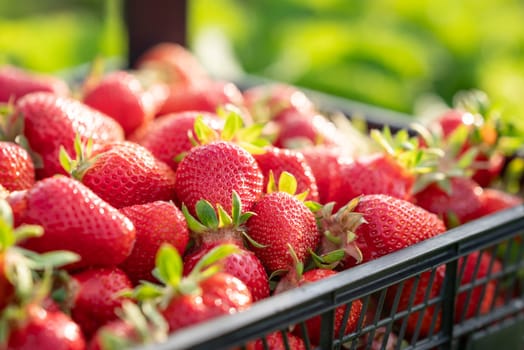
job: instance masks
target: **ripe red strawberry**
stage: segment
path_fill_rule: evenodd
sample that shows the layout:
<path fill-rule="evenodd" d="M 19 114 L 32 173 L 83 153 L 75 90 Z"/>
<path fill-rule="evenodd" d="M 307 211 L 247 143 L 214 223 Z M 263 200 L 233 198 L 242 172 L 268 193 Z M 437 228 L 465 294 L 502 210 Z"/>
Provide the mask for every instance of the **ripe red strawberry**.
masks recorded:
<path fill-rule="evenodd" d="M 9 317 L 18 315 L 20 306 L 43 299 L 41 306 L 51 305 L 45 296 L 48 292 L 47 283 L 39 283 L 49 276 L 45 275 L 46 272 L 51 273 L 53 269 L 78 260 L 78 256 L 70 252 L 53 252 L 49 254 L 43 255 L 20 248 L 19 243 L 28 237 L 38 237 L 43 235 L 43 228 L 35 225 L 22 225 L 14 227 L 15 216 L 7 200 L 0 198 L 0 316 L 0 326 L 4 332 L 6 324 L 14 320 Z M 0 349 L 2 340 L 0 336 Z M 15 193 L 23 193 L 22 190 Z"/>
<path fill-rule="evenodd" d="M 140 307 L 127 300 L 126 300 L 118 311 L 119 319 L 110 322 L 100 328 L 91 339 L 88 345 L 88 350 L 104 350 L 129 348 L 138 345 L 143 345 L 164 342 L 167 337 L 167 324 L 163 318 L 151 304 L 145 304 Z"/>
<path fill-rule="evenodd" d="M 56 176 L 39 181 L 30 189 L 19 195 L 15 200 L 16 208 L 15 222 L 16 226 L 23 224 L 34 224 L 43 226 L 44 233 L 41 237 L 31 238 L 23 243 L 26 248 L 39 252 L 44 252 L 54 250 L 68 250 L 80 254 L 81 260 L 73 265 L 77 267 L 98 266 L 113 266 L 122 262 L 130 253 L 135 240 L 135 228 L 130 220 L 104 201 L 83 184 L 73 179 L 63 176 Z"/>
<path fill-rule="evenodd" d="M 155 92 L 162 88 L 159 83 L 153 85 L 149 88 L 135 75 L 127 71 L 120 70 L 110 73 L 102 78 L 95 86 L 85 91 L 83 98 L 83 102 L 87 105 L 115 119 L 122 127 L 126 135 L 130 134 L 140 126 L 149 122 L 153 119 L 159 109 L 165 98 L 158 100 Z M 165 94 L 167 97 L 167 86 L 164 86 Z"/>
<path fill-rule="evenodd" d="M 218 141 L 192 148 L 180 163 L 177 169 L 175 187 L 178 200 L 187 206 L 191 214 L 195 214 L 195 204 L 203 198 L 214 205 L 220 204 L 227 212 L 231 212 L 232 206 L 231 199 L 234 190 L 238 193 L 244 209 L 249 210 L 253 204 L 262 195 L 263 176 L 260 169 L 252 155 L 242 148 L 230 142 L 222 141 Z"/>
<path fill-rule="evenodd" d="M 492 279 L 473 287 L 468 285 L 501 271 L 501 264 L 497 261 L 492 262 L 493 257 L 487 253 L 474 252 L 459 260 L 458 269 L 460 281 L 460 288 L 466 289 L 459 293 L 455 302 L 455 322 L 461 322 L 474 316 L 488 313 L 493 302 L 496 297 L 496 280 Z M 414 294 L 412 295 L 415 284 L 415 279 L 409 279 L 405 281 L 397 307 L 399 311 L 406 310 L 409 306 L 423 303 L 427 293 L 431 299 L 442 295 L 442 290 L 444 286 L 445 272 L 445 265 L 437 266 L 433 280 L 431 280 L 431 271 L 422 273 Z M 434 319 L 433 334 L 437 333 L 441 326 L 441 311 L 435 316 L 436 308 L 433 304 L 421 311 L 410 313 L 406 325 L 406 334 L 412 334 L 418 329 L 420 337 L 426 337 L 429 333 Z M 395 298 L 398 289 L 394 285 L 388 292 L 385 303 L 390 307 L 396 303 Z M 428 288 L 432 288 L 428 294 Z"/>
<path fill-rule="evenodd" d="M 318 113 L 304 114 L 298 112 L 294 110 L 290 110 L 279 114 L 279 118 L 275 121 L 277 124 L 277 135 L 273 143 L 276 147 L 285 148 L 302 148 L 306 146 L 323 145 L 338 146 L 342 146 L 348 142 L 339 132 L 335 125 L 324 116 Z"/>
<path fill-rule="evenodd" d="M 182 259 L 174 248 L 166 244 L 158 250 L 156 276 L 164 285 L 157 285 L 151 283 L 138 286 L 133 294 L 137 299 L 146 300 L 151 297 L 160 298 L 160 311 L 168 324 L 170 332 L 174 332 L 195 324 L 206 321 L 217 316 L 231 314 L 245 310 L 250 307 L 252 300 L 251 294 L 245 284 L 235 277 L 219 271 L 216 262 L 237 250 L 236 246 L 227 244 L 218 246 L 205 255 L 188 276 L 182 278 Z"/>
<path fill-rule="evenodd" d="M 275 147 L 265 147 L 263 153 L 255 154 L 253 155 L 264 176 L 264 188 L 266 188 L 269 178 L 270 170 L 276 178 L 279 178 L 281 173 L 284 171 L 291 173 L 295 178 L 297 182 L 297 193 L 308 191 L 307 200 L 318 201 L 319 197 L 318 193 L 318 189 L 315 178 L 311 169 L 304 157 L 303 154 L 297 151 L 286 149 L 282 149 Z"/>
<path fill-rule="evenodd" d="M 382 194 L 371 194 L 358 197 L 339 210 L 336 214 L 332 215 L 332 205 L 326 205 L 322 211 L 322 218 L 320 222 L 320 230 L 328 235 L 323 239 L 322 254 L 341 248 L 347 250 L 348 255 L 341 263 L 341 267 L 346 268 L 352 266 L 361 261 L 366 262 L 396 251 L 445 232 L 446 228 L 443 222 L 434 214 L 410 202 Z M 352 241 L 348 235 L 355 235 L 354 241 Z M 359 250 L 355 252 L 355 245 Z"/>
<path fill-rule="evenodd" d="M 124 136 L 123 130 L 115 120 L 99 112 L 94 110 L 80 102 L 69 98 L 61 97 L 51 93 L 38 93 L 30 93 L 17 101 L 15 111 L 10 120 L 11 126 L 23 120 L 24 126 L 24 134 L 32 150 L 42 157 L 43 168 L 37 170 L 37 178 L 48 177 L 57 174 L 66 174 L 59 161 L 59 147 L 64 146 L 67 152 L 71 154 L 75 151 L 73 145 L 77 133 L 83 142 L 90 138 L 96 146 L 111 141 L 122 140 Z"/>
<path fill-rule="evenodd" d="M 153 280 L 152 272 L 155 266 L 155 257 L 157 251 L 163 243 L 168 243 L 174 246 L 181 255 L 185 252 L 189 239 L 189 231 L 183 213 L 172 202 L 156 201 L 154 202 L 126 207 L 121 208 L 120 212 L 127 216 L 134 224 L 136 231 L 136 241 L 130 255 L 119 267 L 127 273 L 131 281 L 136 284 L 141 280 Z"/>
<path fill-rule="evenodd" d="M 313 103 L 304 93 L 294 86 L 283 84 L 262 84 L 249 88 L 243 92 L 245 103 L 254 119 L 258 121 L 262 121 L 277 120 L 281 114 L 291 111 L 295 111 L 301 114 L 309 115 L 314 112 L 315 108 Z"/>
<path fill-rule="evenodd" d="M 25 309 L 25 318 L 11 325 L 6 348 L 0 343 L 0 348 L 14 350 L 30 350 L 34 349 L 49 350 L 65 349 L 70 350 L 84 350 L 86 346 L 84 338 L 78 325 L 68 316 L 62 312 L 58 311 L 48 311 L 36 304 L 29 304 Z"/>
<path fill-rule="evenodd" d="M 0 103 L 6 103 L 11 100 L 15 101 L 27 94 L 38 91 L 49 92 L 59 95 L 65 96 L 69 94 L 69 86 L 63 81 L 56 77 L 47 75 L 39 74 L 20 69 L 13 66 L 6 65 L 1 67 L 0 68 Z"/>
<path fill-rule="evenodd" d="M 459 157 L 469 151 L 472 147 L 476 147 L 479 151 L 470 167 L 474 170 L 472 177 L 481 187 L 486 187 L 494 181 L 500 174 L 503 168 L 505 161 L 505 156 L 497 148 L 497 144 L 499 136 L 493 121 L 491 121 L 478 113 L 473 113 L 465 109 L 457 107 L 449 110 L 439 116 L 430 128 L 436 128 L 442 131 L 443 142 L 447 143 L 454 137 L 454 133 L 462 127 L 465 131 L 465 139 L 458 150 L 453 151 L 455 157 Z"/>
<path fill-rule="evenodd" d="M 430 185 L 421 191 L 415 194 L 414 202 L 421 207 L 431 212 L 436 214 L 443 219 L 447 226 L 451 227 L 468 222 L 475 218 L 475 213 L 481 206 L 481 201 L 480 196 L 483 190 L 477 183 L 470 179 L 465 177 L 452 177 L 449 179 L 450 187 L 449 191 L 445 190 L 436 183 Z"/>
<path fill-rule="evenodd" d="M 296 264 L 290 251 L 290 245 L 298 260 L 303 263 L 308 259 L 310 251 L 315 251 L 320 241 L 320 236 L 313 212 L 301 201 L 289 193 L 280 190 L 265 195 L 255 203 L 251 210 L 256 214 L 249 218 L 246 224 L 248 235 L 262 247 L 254 246 L 252 249 L 262 262 L 269 274 L 279 270 L 289 270 Z"/>
<path fill-rule="evenodd" d="M 9 191 L 23 190 L 32 187 L 35 181 L 35 172 L 33 163 L 27 151 L 20 146 L 14 143 L 0 141 L 0 184 Z"/>
<path fill-rule="evenodd" d="M 127 275 L 121 270 L 112 266 L 111 268 L 94 268 L 82 271 L 71 275 L 71 279 L 69 285 L 71 292 L 69 303 L 71 304 L 71 317 L 80 327 L 87 340 L 95 333 L 97 329 L 109 322 L 117 319 L 116 309 L 122 306 L 122 303 L 125 299 L 117 293 L 124 290 L 128 290 L 133 288 L 132 284 Z"/>
<path fill-rule="evenodd" d="M 413 174 L 401 166 L 391 157 L 384 153 L 379 153 L 375 154 L 361 156 L 353 160 L 346 159 L 339 162 L 338 176 L 341 182 L 339 187 L 337 186 L 331 191 L 326 202 L 335 202 L 335 211 L 345 205 L 351 200 L 361 195 L 378 194 L 383 194 L 405 200 L 411 200 L 411 192 L 415 179 Z"/>
<path fill-rule="evenodd" d="M 279 281 L 275 293 L 305 285 L 309 283 L 313 283 L 336 274 L 337 272 L 327 269 L 321 269 L 317 268 L 302 273 L 299 271 L 295 272 L 291 271 Z M 345 324 L 343 324 L 345 311 L 348 306 L 345 305 L 335 308 L 334 331 L 333 336 L 338 337 L 342 330 L 344 335 L 356 330 L 357 325 L 362 309 L 362 303 L 359 299 L 351 303 L 349 315 Z M 309 340 L 313 345 L 320 345 L 322 316 L 315 316 L 305 321 L 306 333 Z M 305 340 L 305 336 L 302 331 L 302 327 L 295 326 L 293 333 Z"/>
<path fill-rule="evenodd" d="M 305 343 L 298 337 L 292 334 L 293 333 L 286 332 L 286 340 L 285 342 L 281 333 L 277 331 L 269 334 L 265 337 L 267 349 L 276 350 L 305 350 L 306 348 Z M 266 347 L 261 339 L 250 342 L 246 345 L 247 350 L 265 350 Z"/>
<path fill-rule="evenodd" d="M 200 115 L 203 122 L 219 133 L 222 129 L 222 121 L 214 113 L 204 112 L 188 111 L 186 112 L 169 114 L 156 119 L 147 127 L 138 134 L 131 137 L 132 140 L 140 144 L 152 152 L 156 157 L 169 165 L 173 170 L 177 170 L 178 162 L 174 159 L 178 156 L 188 151 L 194 146 L 188 134 L 191 133 L 192 137 L 196 139 L 194 128 L 195 121 Z"/>
<path fill-rule="evenodd" d="M 466 290 L 458 294 L 456 305 L 455 321 L 460 322 L 465 319 L 468 319 L 477 315 L 483 315 L 489 312 L 492 304 L 497 296 L 496 294 L 498 281 L 493 276 L 502 271 L 502 265 L 495 257 L 488 252 L 484 252 L 476 251 L 461 259 L 458 268 L 461 286 L 469 285 Z M 492 278 L 480 285 L 474 286 L 470 285 L 475 282 L 490 277 Z"/>
<path fill-rule="evenodd" d="M 220 244 L 227 243 L 236 244 L 239 248 L 239 252 L 230 255 L 222 260 L 220 264 L 222 271 L 239 279 L 245 284 L 251 293 L 253 302 L 269 297 L 270 291 L 268 277 L 262 264 L 255 254 L 249 250 L 241 248 L 243 245 L 233 241 L 224 240 L 219 242 L 202 244 L 196 249 L 188 253 L 184 258 L 184 274 L 186 275 L 190 273 L 198 262 L 207 253 Z"/>
<path fill-rule="evenodd" d="M 268 277 L 262 263 L 252 251 L 245 249 L 244 241 L 250 240 L 246 233 L 245 222 L 254 214 L 250 212 L 243 212 L 242 205 L 237 193 L 234 192 L 232 198 L 232 208 L 231 213 L 225 212 L 221 206 L 214 207 L 208 202 L 204 200 L 197 202 L 196 209 L 196 217 L 192 216 L 184 205 L 182 209 L 190 229 L 194 244 L 184 258 L 184 274 L 188 275 L 203 257 L 218 245 L 225 244 L 230 244 L 238 247 L 238 252 L 229 255 L 219 262 L 222 271 L 240 279 L 250 290 L 254 302 L 269 296 L 270 291 Z"/>
<path fill-rule="evenodd" d="M 520 197 L 494 188 L 484 188 L 480 194 L 480 198 L 481 204 L 477 211 L 471 215 L 474 218 L 479 218 L 496 212 L 514 207 L 522 204 L 524 200 Z"/>
<path fill-rule="evenodd" d="M 165 309 L 162 310 L 162 314 L 166 319 L 171 333 L 191 325 L 206 321 L 212 318 L 222 315 L 231 314 L 245 310 L 251 305 L 251 295 L 246 285 L 237 278 L 225 273 L 219 272 L 199 283 L 199 286 L 201 290 L 201 294 L 188 294 L 176 297 L 171 300 Z"/>
<path fill-rule="evenodd" d="M 69 172 L 109 204 L 117 208 L 161 200 L 168 201 L 174 199 L 175 193 L 175 173 L 168 165 L 157 159 L 144 147 L 128 141 L 120 141 L 105 144 L 101 146 L 90 155 L 88 149 L 85 156 L 79 156 L 79 161 L 73 160 L 62 162 Z"/>
<path fill-rule="evenodd" d="M 165 42 L 158 44 L 148 49 L 137 61 L 136 67 L 140 70 L 154 70 L 162 73 L 165 81 L 174 88 L 184 88 L 190 85 L 197 84 L 204 80 L 208 80 L 209 77 L 205 69 L 192 53 L 186 48 L 178 44 Z"/>
<path fill-rule="evenodd" d="M 336 147 L 326 146 L 319 145 L 321 146 L 307 147 L 300 150 L 311 169 L 317 185 L 319 194 L 319 201 L 322 205 L 328 203 L 332 193 L 333 195 L 339 193 L 343 182 L 340 172 L 341 164 L 351 162 L 351 158 L 340 149 Z"/>
<path fill-rule="evenodd" d="M 169 95 L 158 113 L 160 115 L 185 111 L 205 111 L 213 113 L 216 112 L 218 107 L 228 104 L 236 105 L 239 108 L 243 108 L 244 103 L 242 94 L 236 85 L 230 82 L 214 81 L 210 81 L 212 80 L 195 85 L 189 86 L 184 89 L 171 89 Z M 245 111 L 244 115 L 248 115 L 247 109 Z"/>

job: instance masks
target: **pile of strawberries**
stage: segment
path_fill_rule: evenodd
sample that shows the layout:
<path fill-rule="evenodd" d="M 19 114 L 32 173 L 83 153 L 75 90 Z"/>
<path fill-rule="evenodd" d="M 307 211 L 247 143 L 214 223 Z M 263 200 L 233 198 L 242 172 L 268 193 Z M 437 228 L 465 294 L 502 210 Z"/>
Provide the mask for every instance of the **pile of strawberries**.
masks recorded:
<path fill-rule="evenodd" d="M 522 203 L 522 198 L 495 188 L 509 154 L 501 152 L 499 125 L 482 94 L 472 92 L 432 123 L 394 132 L 388 130 L 357 131 L 347 119 L 327 118 L 307 96 L 294 87 L 283 85 L 260 85 L 241 91 L 232 83 L 212 79 L 188 50 L 173 44 L 159 44 L 144 54 L 134 69 L 107 73 L 95 68 L 80 86 L 73 87 L 56 77 L 38 75 L 9 66 L 0 67 L 0 133 L 0 349 L 120 349 L 134 345 L 161 342 L 174 332 L 217 316 L 247 310 L 254 302 L 329 276 L 443 233 L 449 228 Z M 414 298 L 406 286 L 398 301 L 398 310 L 406 309 L 411 301 L 421 302 L 427 293 L 439 295 L 445 271 L 439 269 L 435 276 L 422 275 Z M 313 318 L 288 333 L 286 343 L 293 350 L 319 344 L 320 317 Z M 463 284 L 501 267 L 485 254 L 480 260 L 476 253 L 460 260 L 465 269 Z M 336 310 L 335 334 L 353 332 L 362 313 L 362 301 L 354 301 L 347 319 L 344 305 Z M 475 291 L 469 304 L 457 302 L 458 314 L 473 315 L 476 304 L 490 305 L 496 290 L 494 283 L 485 292 Z M 408 321 L 407 332 L 426 334 L 436 310 L 427 307 L 420 327 L 417 314 Z M 286 348 L 281 333 L 269 334 L 266 344 L 272 349 Z M 247 344 L 248 349 L 263 349 L 260 339 Z M 387 299 L 386 307 L 396 301 Z"/>

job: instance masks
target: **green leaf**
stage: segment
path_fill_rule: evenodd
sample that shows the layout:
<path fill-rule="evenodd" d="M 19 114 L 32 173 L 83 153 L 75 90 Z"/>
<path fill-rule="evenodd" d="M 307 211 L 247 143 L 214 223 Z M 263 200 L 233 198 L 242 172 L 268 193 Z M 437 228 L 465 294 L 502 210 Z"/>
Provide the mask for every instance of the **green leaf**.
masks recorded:
<path fill-rule="evenodd" d="M 233 189 L 232 196 L 232 219 L 233 223 L 238 224 L 240 223 L 240 217 L 242 210 L 242 205 L 240 197 L 237 192 Z"/>
<path fill-rule="evenodd" d="M 316 213 L 322 210 L 323 206 L 321 203 L 313 201 L 305 201 L 304 203 L 309 210 L 314 213 Z"/>
<path fill-rule="evenodd" d="M 36 269 L 55 268 L 76 262 L 80 260 L 80 256 L 78 254 L 68 251 L 62 250 L 64 251 L 53 251 L 45 253 L 39 254 L 35 254 L 30 256 L 31 260 L 30 266 Z"/>
<path fill-rule="evenodd" d="M 13 233 L 17 242 L 19 242 L 29 238 L 42 236 L 44 233 L 43 227 L 38 225 L 31 225 L 23 224 L 15 229 Z"/>
<path fill-rule="evenodd" d="M 280 192 L 284 192 L 293 195 L 296 193 L 297 186 L 297 182 L 295 177 L 290 173 L 286 171 L 283 171 L 280 175 L 278 185 L 278 189 Z"/>
<path fill-rule="evenodd" d="M 242 213 L 238 222 L 238 225 L 241 225 L 247 222 L 248 219 L 254 215 L 257 215 L 253 212 L 244 212 L 246 213 Z"/>
<path fill-rule="evenodd" d="M 218 203 L 217 208 L 219 220 L 218 227 L 222 228 L 225 227 L 229 227 L 233 226 L 233 221 L 232 219 L 222 206 L 219 204 Z"/>
<path fill-rule="evenodd" d="M 159 249 L 156 256 L 156 261 L 155 265 L 158 270 L 158 275 L 161 281 L 168 285 L 175 287 L 178 285 L 182 277 L 183 271 L 183 262 L 181 257 L 177 250 L 171 245 L 165 242 Z"/>
<path fill-rule="evenodd" d="M 84 156 L 85 156 L 84 152 L 84 148 L 82 144 L 82 141 L 79 134 L 77 133 L 75 136 L 75 138 L 73 144 L 76 157 L 80 162 L 84 160 Z"/>
<path fill-rule="evenodd" d="M 16 289 L 16 293 L 21 300 L 27 300 L 32 293 L 34 285 L 33 282 L 33 276 L 31 270 L 28 265 L 23 262 L 19 262 L 13 265 L 13 274 L 8 274 L 12 283 Z"/>
<path fill-rule="evenodd" d="M 478 149 L 474 148 L 476 147 L 471 147 L 459 158 L 457 162 L 457 166 L 462 169 L 466 169 L 471 167 L 475 159 L 478 154 Z"/>
<path fill-rule="evenodd" d="M 212 128 L 203 121 L 203 118 L 200 114 L 196 119 L 194 125 L 194 132 L 198 141 L 202 144 L 211 142 L 218 139 L 220 137 L 219 136 L 216 131 L 212 129 Z"/>
<path fill-rule="evenodd" d="M 178 163 L 182 161 L 188 153 L 187 150 L 186 152 L 182 152 L 175 156 L 173 159 L 176 163 Z"/>
<path fill-rule="evenodd" d="M 462 148 L 466 142 L 468 138 L 469 133 L 469 129 L 466 125 L 461 125 L 455 129 L 446 139 L 449 146 L 449 150 L 448 152 L 451 157 L 454 158 L 459 154 Z"/>
<path fill-rule="evenodd" d="M 65 146 L 60 146 L 59 155 L 59 160 L 60 164 L 65 171 L 69 174 L 71 174 L 74 168 L 72 159 L 69 155 L 64 147 Z"/>
<path fill-rule="evenodd" d="M 264 154 L 266 151 L 264 147 L 261 147 L 254 143 L 253 143 L 240 140 L 236 142 L 237 145 L 244 149 L 249 153 L 253 155 L 255 155 Z"/>
<path fill-rule="evenodd" d="M 243 235 L 248 242 L 248 243 L 254 247 L 259 249 L 263 249 L 267 247 L 266 245 L 261 244 L 256 241 L 246 233 L 244 231 Z"/>
<path fill-rule="evenodd" d="M 232 140 L 235 135 L 237 131 L 241 129 L 243 125 L 243 121 L 241 116 L 235 112 L 229 111 L 225 121 L 224 127 L 221 133 L 221 139 L 227 141 L 228 141 Z"/>
<path fill-rule="evenodd" d="M 278 190 L 275 179 L 274 174 L 272 170 L 270 170 L 269 173 L 268 177 L 268 181 L 266 191 L 268 194 L 271 193 L 278 191 Z"/>
<path fill-rule="evenodd" d="M 14 223 L 13 215 L 11 207 L 5 199 L 0 199 L 0 220 L 4 222 L 7 226 L 12 227 L 13 227 Z"/>
<path fill-rule="evenodd" d="M 141 284 L 137 286 L 134 290 L 131 290 L 131 296 L 137 300 L 143 301 L 144 300 L 150 300 L 155 299 L 162 296 L 164 293 L 162 286 L 157 285 L 147 281 L 141 281 Z M 129 295 L 128 291 L 124 290 L 120 292 L 119 291 L 119 295 L 125 296 Z"/>
<path fill-rule="evenodd" d="M 217 246 L 212 249 L 201 258 L 197 263 L 191 272 L 189 276 L 195 276 L 201 273 L 205 269 L 218 262 L 219 261 L 232 254 L 237 253 L 241 250 L 239 247 L 233 244 L 222 244 Z"/>
<path fill-rule="evenodd" d="M 265 124 L 260 123 L 256 123 L 248 127 L 245 127 L 237 131 L 237 139 L 252 143 L 256 142 L 257 146 L 261 147 L 261 146 L 269 144 L 268 140 L 260 138 L 262 134 Z M 266 142 L 262 142 L 263 139 Z"/>
<path fill-rule="evenodd" d="M 200 233 L 208 231 L 208 228 L 204 225 L 202 224 L 195 218 L 190 214 L 188 209 L 186 205 L 182 203 L 182 208 L 181 208 L 187 223 L 188 227 L 192 232 L 196 233 Z"/>
<path fill-rule="evenodd" d="M 195 208 L 196 214 L 201 223 L 205 226 L 212 229 L 217 229 L 219 225 L 219 221 L 215 210 L 211 204 L 208 201 L 200 199 L 196 204 Z"/>

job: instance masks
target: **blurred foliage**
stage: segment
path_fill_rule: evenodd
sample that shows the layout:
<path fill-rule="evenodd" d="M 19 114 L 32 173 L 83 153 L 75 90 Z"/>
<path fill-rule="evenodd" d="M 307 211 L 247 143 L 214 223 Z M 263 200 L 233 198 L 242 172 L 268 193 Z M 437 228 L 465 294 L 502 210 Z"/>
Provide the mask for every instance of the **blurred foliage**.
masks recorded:
<path fill-rule="evenodd" d="M 310 0 L 189 0 L 189 43 L 192 48 L 211 30 L 221 33 L 221 37 L 231 48 L 232 54 L 243 71 L 315 89 L 407 113 L 417 113 L 421 101 L 433 95 L 450 104 L 455 93 L 464 89 L 477 88 L 486 91 L 495 103 L 505 106 L 507 115 L 524 115 L 524 69 L 524 2 L 520 0 Z M 121 8 L 124 0 L 0 0 L 0 62 L 10 62 L 35 70 L 52 72 L 91 61 L 96 55 L 126 58 L 126 40 Z M 208 51 L 198 52 L 211 57 L 217 46 L 215 42 Z M 514 118 L 524 123 L 524 118 Z"/>
<path fill-rule="evenodd" d="M 31 70 L 45 72 L 55 72 L 92 61 L 96 56 L 107 57 L 122 57 L 126 51 L 125 32 L 121 12 L 121 0 L 49 0 L 45 1 L 37 0 L 0 0 L 0 63 L 11 63 Z"/>
<path fill-rule="evenodd" d="M 245 71 L 285 81 L 408 113 L 414 113 L 418 102 L 429 94 L 434 94 L 450 105 L 453 95 L 459 90 L 477 88 L 486 91 L 494 101 L 507 107 L 507 113 L 522 115 L 524 111 L 522 100 L 524 92 L 524 3 L 520 0 L 438 0 L 243 0 L 192 0 L 191 34 L 193 39 L 210 27 L 219 28 L 232 42 L 235 55 Z"/>

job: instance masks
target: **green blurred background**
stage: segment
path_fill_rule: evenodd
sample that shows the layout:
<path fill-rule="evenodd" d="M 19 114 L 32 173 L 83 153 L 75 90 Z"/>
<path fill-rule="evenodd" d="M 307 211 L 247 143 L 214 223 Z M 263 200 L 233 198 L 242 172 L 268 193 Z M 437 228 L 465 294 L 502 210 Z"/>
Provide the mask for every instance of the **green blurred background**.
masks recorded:
<path fill-rule="evenodd" d="M 215 55 L 229 62 L 222 65 L 226 74 L 245 72 L 295 84 L 406 113 L 416 114 L 428 99 L 436 97 L 451 104 L 453 94 L 462 89 L 477 88 L 484 90 L 509 113 L 519 116 L 524 115 L 524 2 L 520 0 L 261 0 L 188 0 L 188 19 L 189 45 L 204 62 L 216 62 Z M 98 55 L 123 61 L 126 56 L 126 32 L 122 17 L 122 0 L 17 0 L 0 0 L 0 63 L 10 62 L 33 70 L 53 73 L 88 62 Z"/>

